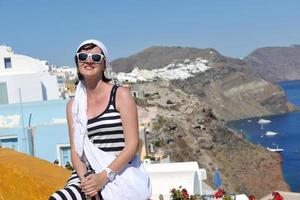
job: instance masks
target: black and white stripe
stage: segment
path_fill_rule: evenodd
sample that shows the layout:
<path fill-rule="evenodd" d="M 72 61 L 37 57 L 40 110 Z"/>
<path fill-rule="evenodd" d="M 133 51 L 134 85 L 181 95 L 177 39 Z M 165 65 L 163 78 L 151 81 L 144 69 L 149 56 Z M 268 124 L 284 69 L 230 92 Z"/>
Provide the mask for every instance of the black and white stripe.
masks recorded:
<path fill-rule="evenodd" d="M 87 128 L 88 132 L 88 136 L 91 141 L 95 144 L 95 146 L 102 150 L 107 152 L 111 152 L 116 155 L 120 153 L 125 146 L 124 134 L 120 114 L 115 107 L 115 99 L 117 88 L 115 85 L 112 89 L 110 100 L 108 105 L 105 111 L 96 117 L 88 120 Z"/>

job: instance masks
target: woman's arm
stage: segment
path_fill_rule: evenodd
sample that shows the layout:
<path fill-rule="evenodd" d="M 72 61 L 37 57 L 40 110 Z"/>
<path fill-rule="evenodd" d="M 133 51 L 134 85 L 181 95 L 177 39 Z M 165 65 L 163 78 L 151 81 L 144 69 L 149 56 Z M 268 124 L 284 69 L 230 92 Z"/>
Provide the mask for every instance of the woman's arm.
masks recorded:
<path fill-rule="evenodd" d="M 122 122 L 125 141 L 125 146 L 118 156 L 108 167 L 113 171 L 117 173 L 125 167 L 132 159 L 138 149 L 139 143 L 138 117 L 137 112 L 137 108 L 134 100 L 131 95 L 130 91 L 124 87 L 119 87 L 116 94 L 116 109 L 120 112 Z"/>
<path fill-rule="evenodd" d="M 74 141 L 74 131 L 73 124 L 72 109 L 73 99 L 72 99 L 68 102 L 67 107 L 67 111 L 66 109 L 68 128 L 69 132 L 69 136 L 71 151 L 71 161 L 73 166 L 79 177 L 81 181 L 84 179 L 84 175 L 87 171 L 87 169 L 85 165 L 80 159 L 76 151 Z"/>

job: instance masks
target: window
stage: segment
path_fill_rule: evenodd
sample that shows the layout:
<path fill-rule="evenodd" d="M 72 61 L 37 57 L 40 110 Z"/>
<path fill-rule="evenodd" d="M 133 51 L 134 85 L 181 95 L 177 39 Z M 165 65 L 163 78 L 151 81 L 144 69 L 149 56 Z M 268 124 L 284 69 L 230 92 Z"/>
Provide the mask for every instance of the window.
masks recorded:
<path fill-rule="evenodd" d="M 2 147 L 9 148 L 15 150 L 17 150 L 17 136 L 1 136 L 0 139 L 0 146 Z"/>
<path fill-rule="evenodd" d="M 11 58 L 4 58 L 5 69 L 12 68 L 11 62 Z"/>
<path fill-rule="evenodd" d="M 60 166 L 64 166 L 68 163 L 71 163 L 70 154 L 70 145 L 68 144 L 58 144 L 57 147 L 57 155 L 59 163 Z"/>

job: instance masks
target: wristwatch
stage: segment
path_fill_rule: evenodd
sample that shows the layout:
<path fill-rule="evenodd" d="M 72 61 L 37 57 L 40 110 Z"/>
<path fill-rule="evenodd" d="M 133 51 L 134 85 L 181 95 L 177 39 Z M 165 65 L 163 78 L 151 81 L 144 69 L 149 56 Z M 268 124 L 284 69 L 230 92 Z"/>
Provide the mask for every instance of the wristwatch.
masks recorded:
<path fill-rule="evenodd" d="M 109 181 L 113 181 L 115 179 L 116 173 L 109 168 L 105 168 L 104 170 L 106 171 L 107 176 L 109 180 Z"/>

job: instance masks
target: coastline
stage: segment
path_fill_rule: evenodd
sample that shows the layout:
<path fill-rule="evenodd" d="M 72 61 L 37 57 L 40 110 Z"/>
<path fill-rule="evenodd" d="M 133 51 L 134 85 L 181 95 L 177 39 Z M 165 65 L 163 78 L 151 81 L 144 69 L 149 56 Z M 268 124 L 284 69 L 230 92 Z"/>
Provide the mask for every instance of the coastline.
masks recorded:
<path fill-rule="evenodd" d="M 292 168 L 289 166 L 298 166 L 297 155 L 297 144 L 293 143 L 298 139 L 293 135 L 289 135 L 294 133 L 294 129 L 289 132 L 285 126 L 277 122 L 282 120 L 280 119 L 290 119 L 287 121 L 300 117 L 300 112 L 294 112 L 281 115 L 273 115 L 269 117 L 263 117 L 272 121 L 269 125 L 265 125 L 262 130 L 260 126 L 257 122 L 259 119 L 259 117 L 232 121 L 229 123 L 227 123 L 227 126 L 236 133 L 242 135 L 245 140 L 259 147 L 259 146 L 265 148 L 269 147 L 273 148 L 273 144 L 279 145 L 279 147 L 284 149 L 284 151 L 276 154 L 280 154 L 281 160 L 280 167 L 281 165 L 281 170 L 284 180 L 290 185 L 291 191 L 296 192 L 300 192 L 298 187 L 299 183 L 299 177 L 297 169 Z M 265 136 L 265 132 L 269 130 L 276 130 L 279 134 L 271 137 Z M 250 120 L 251 122 L 247 121 Z M 277 126 L 282 125 L 279 127 Z"/>
<path fill-rule="evenodd" d="M 276 143 L 279 147 L 284 149 L 284 151 L 280 153 L 281 161 L 281 171 L 283 175 L 285 181 L 290 185 L 291 191 L 299 192 L 300 178 L 298 169 L 292 168 L 289 166 L 299 166 L 298 161 L 297 153 L 300 149 L 298 149 L 297 144 L 294 144 L 294 141 L 297 141 L 297 130 L 299 129 L 297 121 L 300 115 L 300 104 L 299 86 L 300 80 L 291 80 L 277 83 L 276 84 L 283 90 L 288 101 L 294 104 L 298 109 L 293 111 L 281 114 L 277 114 L 265 115 L 247 118 L 242 118 L 237 120 L 227 121 L 226 125 L 236 133 L 242 135 L 244 139 L 258 146 L 262 146 L 265 148 L 269 146 L 273 148 Z M 257 122 L 261 118 L 270 120 L 272 121 L 269 125 L 265 125 L 263 130 Z M 275 136 L 271 137 L 265 137 L 264 135 L 267 130 L 278 132 L 279 134 Z"/>
<path fill-rule="evenodd" d="M 273 154 L 276 158 L 277 162 L 277 167 L 272 169 L 272 171 L 280 172 L 275 174 L 279 177 L 275 178 L 280 182 L 282 182 L 283 181 L 288 189 L 288 190 L 285 191 L 291 192 L 291 186 L 287 181 L 285 178 L 284 174 L 283 165 L 283 159 L 281 153 L 275 152 L 273 152 Z M 242 135 L 242 138 L 248 142 L 249 142 L 254 145 L 258 148 L 262 147 L 266 150 L 268 151 L 267 148 L 257 144 L 251 141 L 251 140 L 249 137 L 249 133 L 240 130 L 236 127 L 230 126 L 231 125 L 226 125 L 231 131 L 239 135 Z M 238 121 L 242 121 L 240 120 L 235 120 L 234 122 Z M 241 119 L 244 120 L 250 120 L 248 119 Z M 278 190 L 278 188 L 275 188 L 275 190 Z M 250 119 L 255 119 L 253 118 L 252 118 Z M 267 166 L 266 168 L 268 168 Z"/>

